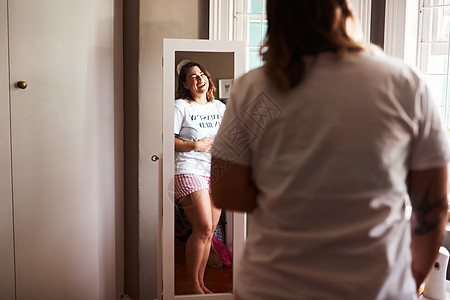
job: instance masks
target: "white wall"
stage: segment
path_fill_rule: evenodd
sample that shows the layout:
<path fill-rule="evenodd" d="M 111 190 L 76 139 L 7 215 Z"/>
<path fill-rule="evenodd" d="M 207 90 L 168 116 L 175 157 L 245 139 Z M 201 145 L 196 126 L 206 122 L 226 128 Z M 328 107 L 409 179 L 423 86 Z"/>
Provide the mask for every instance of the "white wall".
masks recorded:
<path fill-rule="evenodd" d="M 161 186 L 159 181 L 161 168 L 159 162 L 151 162 L 150 157 L 155 154 L 160 156 L 162 152 L 162 68 L 163 38 L 199 38 L 203 34 L 207 39 L 207 32 L 202 28 L 208 28 L 207 23 L 202 21 L 208 13 L 207 9 L 202 9 L 207 1 L 203 0 L 159 0 L 155 1 L 141 1 L 140 11 L 139 78 L 139 135 L 140 139 L 139 160 L 139 204 L 140 220 L 139 225 L 141 229 L 139 253 L 140 261 L 140 299 L 156 299 L 158 289 L 157 284 L 157 273 L 158 263 L 157 252 L 158 238 L 160 233 L 158 229 L 159 202 Z"/>

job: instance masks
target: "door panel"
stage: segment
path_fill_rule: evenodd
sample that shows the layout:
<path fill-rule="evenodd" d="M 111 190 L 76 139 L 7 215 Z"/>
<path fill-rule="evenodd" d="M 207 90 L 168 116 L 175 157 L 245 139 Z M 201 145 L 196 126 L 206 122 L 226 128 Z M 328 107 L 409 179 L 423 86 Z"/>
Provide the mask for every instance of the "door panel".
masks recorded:
<path fill-rule="evenodd" d="M 0 299 L 10 300 L 14 299 L 14 270 L 13 237 L 12 203 L 11 168 L 10 140 L 9 91 L 8 66 L 7 21 L 7 0 L 0 0 Z"/>
<path fill-rule="evenodd" d="M 65 1 L 57 0 L 9 0 L 10 60 L 10 83 L 12 87 L 20 80 L 27 81 L 27 89 L 11 88 L 11 121 L 13 182 L 17 300 L 40 299 L 114 299 L 114 200 L 113 35 L 113 1 L 105 0 L 94 1 L 90 0 Z"/>

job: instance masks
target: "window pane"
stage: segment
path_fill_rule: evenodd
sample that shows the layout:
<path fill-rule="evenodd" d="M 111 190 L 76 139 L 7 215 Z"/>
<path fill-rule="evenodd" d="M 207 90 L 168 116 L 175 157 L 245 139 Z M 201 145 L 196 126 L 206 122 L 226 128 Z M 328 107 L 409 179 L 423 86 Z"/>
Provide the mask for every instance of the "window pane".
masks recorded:
<path fill-rule="evenodd" d="M 450 4 L 450 0 L 424 0 L 423 6 L 425 7 L 430 6 L 446 5 Z"/>
<path fill-rule="evenodd" d="M 421 44 L 420 55 L 421 55 L 420 60 L 420 69 L 423 73 L 432 74 L 437 74 L 446 75 L 448 68 L 448 43 L 439 43 L 435 44 Z"/>
<path fill-rule="evenodd" d="M 250 8 L 250 12 L 253 13 L 262 13 L 266 10 L 263 11 L 263 2 L 266 2 L 262 0 L 250 0 L 251 3 Z"/>
<path fill-rule="evenodd" d="M 426 75 L 425 78 L 428 85 L 430 89 L 433 99 L 438 106 L 445 106 L 446 102 L 446 88 L 447 76 L 445 75 Z"/>
<path fill-rule="evenodd" d="M 262 23 L 259 21 L 251 21 L 249 25 L 249 45 L 257 46 L 262 44 Z"/>
<path fill-rule="evenodd" d="M 442 101 L 441 118 L 449 130 L 450 128 L 450 92 L 449 87 L 450 79 L 448 76 L 447 79 L 447 94 L 446 103 Z"/>
<path fill-rule="evenodd" d="M 246 44 L 246 56 L 247 60 L 246 67 L 246 71 L 258 67 L 262 64 L 259 54 L 259 50 L 263 43 L 268 29 L 266 10 L 266 0 L 236 0 L 234 3 L 235 14 L 234 15 L 234 29 L 233 40 L 243 40 Z"/>
<path fill-rule="evenodd" d="M 445 123 L 446 123 L 445 112 L 445 107 L 438 107 L 438 109 L 440 116 L 442 122 Z"/>
<path fill-rule="evenodd" d="M 263 23 L 263 27 L 262 31 L 263 29 L 262 36 L 262 41 L 263 43 L 266 36 L 268 27 L 268 23 L 269 22 L 265 21 Z"/>
<path fill-rule="evenodd" d="M 248 50 L 248 70 L 254 69 L 255 68 L 260 67 L 261 63 L 261 61 L 259 53 L 259 47 L 249 47 Z"/>
<path fill-rule="evenodd" d="M 450 127 L 450 114 L 447 114 L 447 116 L 446 120 L 445 125 L 447 128 L 448 130 Z M 445 119 L 444 114 L 445 110 L 444 107 L 441 111 L 441 119 L 443 123 Z M 449 179 L 449 184 L 450 182 L 450 177 Z M 449 192 L 450 194 L 450 191 Z"/>
<path fill-rule="evenodd" d="M 445 108 L 443 107 L 439 107 L 439 112 L 442 120 L 446 119 L 444 118 L 445 116 Z"/>
<path fill-rule="evenodd" d="M 422 16 L 422 36 L 421 38 L 422 42 L 442 42 L 449 41 L 450 23 L 450 7 L 438 7 L 436 8 L 427 8 L 423 9 Z"/>
<path fill-rule="evenodd" d="M 447 128 L 449 128 L 449 117 L 450 117 L 447 113 L 447 119 L 445 115 L 446 110 L 445 107 L 439 107 L 439 109 L 440 117 L 442 121 Z"/>

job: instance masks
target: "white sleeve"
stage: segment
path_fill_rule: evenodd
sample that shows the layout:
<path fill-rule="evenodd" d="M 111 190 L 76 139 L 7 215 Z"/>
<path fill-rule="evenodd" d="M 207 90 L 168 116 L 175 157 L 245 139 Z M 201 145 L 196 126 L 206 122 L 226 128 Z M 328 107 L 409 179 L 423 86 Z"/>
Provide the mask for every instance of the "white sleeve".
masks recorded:
<path fill-rule="evenodd" d="M 239 99 L 238 95 L 241 95 L 239 84 L 237 80 L 232 89 L 230 97 L 227 102 L 226 108 L 222 122 L 218 132 L 215 138 L 212 152 L 212 156 L 235 164 L 248 166 L 251 162 L 251 144 L 252 140 L 249 135 L 248 128 L 242 115 L 242 99 Z"/>
<path fill-rule="evenodd" d="M 184 118 L 184 114 L 180 106 L 176 104 L 175 103 L 174 112 L 174 132 L 175 134 L 179 134 L 182 128 Z"/>
<path fill-rule="evenodd" d="M 227 107 L 223 102 L 221 102 L 220 109 L 221 116 L 223 117 Z"/>
<path fill-rule="evenodd" d="M 417 93 L 418 101 L 417 109 L 418 121 L 418 131 L 414 137 L 410 163 L 410 170 L 423 170 L 441 166 L 446 164 L 450 159 L 450 148 L 448 138 L 448 131 L 442 124 L 439 113 L 438 108 L 431 97 L 430 91 L 426 85 L 422 83 Z"/>

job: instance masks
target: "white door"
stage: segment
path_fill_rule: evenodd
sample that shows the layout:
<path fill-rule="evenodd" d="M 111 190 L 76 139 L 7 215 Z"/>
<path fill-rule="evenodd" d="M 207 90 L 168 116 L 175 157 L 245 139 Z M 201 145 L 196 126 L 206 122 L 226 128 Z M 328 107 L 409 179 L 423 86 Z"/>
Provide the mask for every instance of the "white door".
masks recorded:
<path fill-rule="evenodd" d="M 113 32 L 114 0 L 82 0 L 72 1 L 50 0 L 0 0 L 3 6 L 8 4 L 9 36 L 9 72 L 11 135 L 12 196 L 14 225 L 15 272 L 16 300 L 38 299 L 116 299 L 115 293 L 114 150 L 114 65 Z M 17 87 L 19 80 L 28 83 L 26 88 Z M 2 142 L 6 133 L 0 132 Z M 1 149 L 2 157 L 8 149 Z M 1 114 L 6 106 L 2 103 Z"/>

